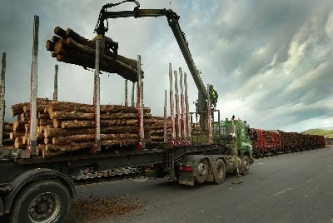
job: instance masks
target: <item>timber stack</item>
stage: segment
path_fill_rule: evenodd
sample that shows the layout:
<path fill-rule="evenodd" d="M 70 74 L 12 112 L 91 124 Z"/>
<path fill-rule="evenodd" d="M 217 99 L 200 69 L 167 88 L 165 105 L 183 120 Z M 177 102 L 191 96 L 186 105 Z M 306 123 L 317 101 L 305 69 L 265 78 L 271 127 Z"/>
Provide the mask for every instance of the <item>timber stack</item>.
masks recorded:
<path fill-rule="evenodd" d="M 152 142 L 164 142 L 164 117 L 163 117 L 156 116 L 152 118 L 152 122 L 149 126 L 151 136 L 150 138 Z M 167 121 L 167 139 L 170 139 L 171 135 L 171 131 L 170 118 L 168 118 Z"/>
<path fill-rule="evenodd" d="M 57 26 L 54 30 L 55 36 L 52 37 L 52 40 L 47 40 L 46 45 L 46 49 L 52 53 L 52 57 L 54 57 L 59 61 L 60 61 L 81 66 L 86 69 L 88 68 L 95 69 L 95 63 L 96 45 L 94 40 L 89 40 L 76 33 L 76 32 L 69 28 L 65 30 Z M 105 37 L 102 40 L 101 48 L 100 61 L 100 71 L 111 73 L 117 73 L 125 79 L 135 82 L 138 80 L 137 61 L 117 54 L 117 52 L 114 52 L 112 45 L 117 45 L 118 43 L 114 42 L 111 38 Z M 143 72 L 141 69 L 141 75 L 143 79 Z"/>
<path fill-rule="evenodd" d="M 15 138 L 14 140 L 15 136 L 12 134 L 13 130 L 13 123 L 11 122 L 4 122 L 3 129 L 3 135 L 2 142 L 2 146 L 7 147 L 11 146 L 12 145 L 13 145 Z"/>
<path fill-rule="evenodd" d="M 95 123 L 94 106 L 88 104 L 69 102 L 61 102 L 44 99 L 37 99 L 38 124 L 37 131 L 37 155 L 45 158 L 62 154 L 78 150 L 88 149 L 94 147 L 95 131 Z M 120 149 L 133 148 L 139 141 L 139 122 L 138 117 L 139 115 L 137 107 L 129 107 L 118 105 L 101 105 L 100 109 L 101 143 L 103 150 Z M 12 143 L 14 142 L 13 148 L 18 149 L 26 149 L 29 137 L 30 109 L 28 102 L 12 105 L 12 114 L 18 118 L 18 121 L 14 122 L 12 126 Z M 148 144 L 151 140 L 150 125 L 156 122 L 150 113 L 151 108 L 144 108 L 143 113 L 145 140 Z"/>

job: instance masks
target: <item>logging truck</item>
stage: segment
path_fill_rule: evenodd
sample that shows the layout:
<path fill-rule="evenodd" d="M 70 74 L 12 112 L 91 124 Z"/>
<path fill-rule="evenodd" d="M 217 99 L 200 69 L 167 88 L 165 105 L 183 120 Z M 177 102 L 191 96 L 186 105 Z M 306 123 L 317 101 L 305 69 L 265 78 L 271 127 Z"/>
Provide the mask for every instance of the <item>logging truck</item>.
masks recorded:
<path fill-rule="evenodd" d="M 94 102 L 92 107 L 93 115 L 83 115 L 78 105 L 68 110 L 63 108 L 62 112 L 75 113 L 77 119 L 94 119 L 84 123 L 77 120 L 71 123 L 65 122 L 56 125 L 65 128 L 69 126 L 76 127 L 78 132 L 85 132 L 85 139 L 91 140 L 84 143 L 83 148 L 79 149 L 73 138 L 67 144 L 55 145 L 61 139 L 46 137 L 40 134 L 37 117 L 45 115 L 38 112 L 41 101 L 37 99 L 37 82 L 36 78 L 38 41 L 36 33 L 38 17 L 35 18 L 31 83 L 31 98 L 28 106 L 29 114 L 20 117 L 29 119 L 21 129 L 25 129 L 27 140 L 26 147 L 19 139 L 15 146 L 5 146 L 4 140 L 0 150 L 0 216 L 8 218 L 10 222 L 63 222 L 68 211 L 72 200 L 76 196 L 75 185 L 113 179 L 119 179 L 138 176 L 146 176 L 158 178 L 167 177 L 168 180 L 191 186 L 207 182 L 222 184 L 227 172 L 235 173 L 244 175 L 248 173 L 252 157 L 252 148 L 248 141 L 247 130 L 248 126 L 243 121 L 232 118 L 224 123 L 219 121 L 220 117 L 220 110 L 211 110 L 207 89 L 203 84 L 193 60 L 184 34 L 178 24 L 179 16 L 171 10 L 159 9 L 140 9 L 139 3 L 131 0 L 122 2 L 134 2 L 136 6 L 133 11 L 110 12 L 106 10 L 120 4 L 106 4 L 101 10 L 96 30 L 99 36 L 96 41 L 95 68 Z M 116 134 L 112 135 L 114 122 L 100 120 L 111 115 L 103 113 L 104 109 L 115 109 L 111 106 L 101 106 L 99 100 L 99 64 L 101 45 L 108 46 L 102 40 L 107 28 L 103 26 L 106 19 L 124 17 L 156 17 L 165 15 L 183 55 L 199 92 L 198 103 L 198 110 L 194 112 L 189 112 L 187 93 L 186 75 L 184 75 L 185 96 L 177 90 L 179 85 L 176 78 L 174 86 L 172 68 L 170 64 L 170 115 L 166 113 L 166 103 L 163 121 L 163 131 L 164 137 L 162 142 L 157 142 L 148 138 L 144 132 L 146 125 L 140 87 L 142 83 L 141 76 L 141 68 L 137 69 L 137 90 L 138 100 L 134 109 L 137 113 L 135 125 L 137 130 L 135 144 L 130 144 L 126 137 L 117 141 Z M 117 44 L 110 44 L 109 48 L 113 51 L 114 59 L 117 58 Z M 50 110 L 46 108 L 51 119 L 61 114 L 51 114 Z M 84 125 L 91 126 L 88 130 L 79 130 Z M 51 131 L 44 128 L 45 133 L 52 136 Z M 2 120 L 0 129 L 7 128 Z M 54 38 L 62 44 L 67 42 L 60 39 Z M 58 103 L 55 96 L 54 103 L 50 102 L 51 106 Z M 139 56 L 137 63 L 139 67 L 141 63 Z M 20 125 L 16 125 L 15 130 L 20 129 Z M 51 120 L 43 121 L 39 123 L 47 123 Z M 40 145 L 40 136 L 44 137 Z M 172 92 L 175 85 L 176 94 Z M 119 122 L 121 126 L 127 122 Z M 52 121 L 53 129 L 56 122 Z M 180 80 L 180 89 L 183 86 Z M 74 39 L 67 44 L 73 43 Z"/>

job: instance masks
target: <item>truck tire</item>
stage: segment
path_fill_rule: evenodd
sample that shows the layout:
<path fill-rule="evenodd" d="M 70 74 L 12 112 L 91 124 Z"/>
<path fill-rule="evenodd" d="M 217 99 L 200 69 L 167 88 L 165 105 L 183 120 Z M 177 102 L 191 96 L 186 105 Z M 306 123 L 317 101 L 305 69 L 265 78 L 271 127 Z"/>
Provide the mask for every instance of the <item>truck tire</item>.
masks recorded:
<path fill-rule="evenodd" d="M 57 180 L 41 180 L 33 183 L 23 190 L 18 196 L 14 203 L 11 214 L 10 221 L 12 223 L 58 223 L 63 222 L 69 209 L 71 200 L 70 195 L 66 187 Z"/>
<path fill-rule="evenodd" d="M 240 174 L 245 175 L 247 175 L 249 172 L 249 168 L 250 166 L 249 161 L 249 157 L 246 155 L 245 154 L 242 158 L 241 162 L 240 173 Z"/>
<path fill-rule="evenodd" d="M 196 182 L 202 184 L 200 183 L 204 183 L 207 180 L 209 171 L 209 165 L 207 159 L 201 159 L 198 164 L 197 167 L 196 175 L 195 178 Z"/>
<path fill-rule="evenodd" d="M 224 182 L 226 174 L 226 167 L 224 161 L 222 159 L 218 159 L 215 164 L 216 173 L 215 171 L 214 175 L 213 182 L 217 184 L 222 184 Z"/>

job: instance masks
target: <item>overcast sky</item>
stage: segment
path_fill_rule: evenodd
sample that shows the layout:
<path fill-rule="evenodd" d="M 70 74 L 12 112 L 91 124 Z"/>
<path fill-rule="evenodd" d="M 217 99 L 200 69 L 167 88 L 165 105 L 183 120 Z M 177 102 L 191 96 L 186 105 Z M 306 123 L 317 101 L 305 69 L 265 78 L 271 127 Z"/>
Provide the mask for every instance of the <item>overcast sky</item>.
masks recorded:
<path fill-rule="evenodd" d="M 219 94 L 218 107 L 221 111 L 221 116 L 230 118 L 233 114 L 237 117 L 247 120 L 251 127 L 299 132 L 312 128 L 320 128 L 333 129 L 333 0 L 327 0 L 211 0 L 207 1 L 191 0 L 140 0 L 141 8 L 170 8 L 180 16 L 179 23 L 188 40 L 189 46 L 198 69 L 202 72 L 202 79 L 205 85 L 212 83 Z M 0 11 L 0 52 L 7 53 L 6 86 L 6 119 L 11 117 L 9 108 L 16 103 L 30 101 L 30 77 L 32 57 L 32 36 L 34 15 L 39 15 L 38 96 L 52 98 L 55 64 L 59 64 L 59 100 L 92 103 L 93 91 L 93 73 L 77 66 L 57 62 L 45 48 L 46 41 L 52 38 L 54 27 L 71 28 L 81 35 L 91 40 L 95 35 L 94 30 L 100 9 L 104 4 L 117 1 L 96 0 L 46 1 L 2 0 Z M 141 54 L 144 73 L 144 105 L 152 108 L 153 115 L 163 115 L 164 92 L 169 89 L 168 68 L 170 62 L 176 71 L 180 67 L 188 74 L 189 84 L 189 100 L 193 111 L 193 102 L 197 97 L 197 90 L 177 44 L 165 18 L 123 19 L 109 20 L 109 31 L 107 35 L 119 43 L 119 53 L 124 56 L 135 59 Z M 101 104 L 124 104 L 124 80 L 117 75 L 104 73 L 101 76 Z M 135 5 L 131 2 L 114 10 L 132 10 Z"/>

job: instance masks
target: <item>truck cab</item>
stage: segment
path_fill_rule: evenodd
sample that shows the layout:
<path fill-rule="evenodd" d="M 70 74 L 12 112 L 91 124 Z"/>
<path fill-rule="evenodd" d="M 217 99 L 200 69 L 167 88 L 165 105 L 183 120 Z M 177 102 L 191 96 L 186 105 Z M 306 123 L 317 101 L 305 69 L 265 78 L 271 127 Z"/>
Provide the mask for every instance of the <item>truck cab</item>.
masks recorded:
<path fill-rule="evenodd" d="M 214 122 L 213 125 L 214 134 L 214 139 L 219 141 L 226 146 L 230 154 L 232 154 L 233 149 L 237 149 L 238 156 L 241 158 L 245 155 L 249 157 L 250 164 L 253 164 L 254 161 L 253 156 L 253 151 L 251 137 L 251 131 L 249 126 L 246 121 L 240 120 L 241 119 L 235 120 L 231 120 L 225 119 L 224 121 Z"/>

